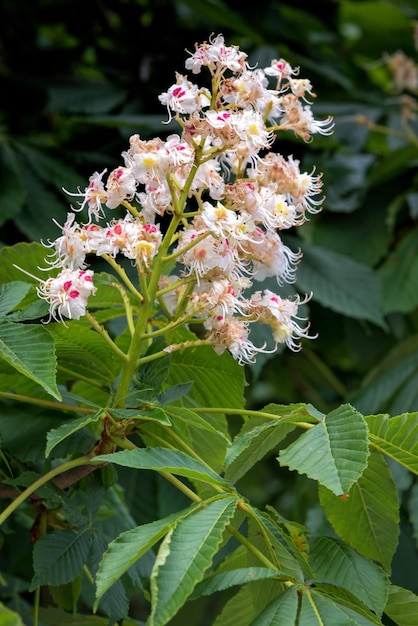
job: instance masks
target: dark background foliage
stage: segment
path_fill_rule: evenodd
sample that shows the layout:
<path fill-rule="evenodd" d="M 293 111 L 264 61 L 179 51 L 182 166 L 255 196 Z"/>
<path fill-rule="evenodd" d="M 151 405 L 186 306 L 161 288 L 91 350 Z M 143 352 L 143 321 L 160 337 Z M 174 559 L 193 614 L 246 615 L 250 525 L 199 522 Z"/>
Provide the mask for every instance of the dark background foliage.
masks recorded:
<path fill-rule="evenodd" d="M 412 29 L 418 13 L 415 0 L 348 0 L 294 1 L 258 0 L 256 4 L 217 0 L 3 0 L 0 6 L 0 239 L 3 245 L 57 237 L 57 228 L 52 219 L 64 223 L 69 201 L 62 188 L 72 191 L 85 187 L 92 172 L 117 166 L 131 134 L 138 133 L 145 138 L 177 131 L 161 122 L 168 117 L 157 96 L 174 82 L 175 71 L 183 72 L 187 49 L 221 31 L 229 44 L 237 44 L 248 53 L 251 64 L 282 56 L 301 69 L 301 76 L 311 79 L 318 97 L 314 110 L 317 118 L 335 117 L 335 132 L 331 138 L 316 137 L 308 146 L 291 136 L 281 138 L 283 154 L 293 154 L 309 172 L 314 166 L 324 173 L 325 205 L 322 214 L 313 217 L 288 243 L 301 247 L 304 253 L 296 284 L 299 292 L 314 290 L 308 313 L 319 339 L 305 344 L 301 354 L 284 352 L 247 370 L 249 406 L 259 407 L 269 402 L 310 402 L 324 412 L 347 400 L 364 413 L 418 411 L 418 176 L 418 119 L 409 119 L 410 137 L 404 133 L 399 96 L 382 59 L 400 49 L 417 61 Z M 282 513 L 315 527 L 317 510 L 310 482 L 288 475 L 278 475 L 275 459 L 267 459 L 243 488 L 256 504 L 274 503 Z M 404 501 L 401 542 L 394 564 L 394 582 L 418 592 L 416 541 L 418 530 L 418 507 L 412 477 L 399 471 L 396 477 Z M 150 503 L 156 488 L 151 482 L 141 486 Z"/>

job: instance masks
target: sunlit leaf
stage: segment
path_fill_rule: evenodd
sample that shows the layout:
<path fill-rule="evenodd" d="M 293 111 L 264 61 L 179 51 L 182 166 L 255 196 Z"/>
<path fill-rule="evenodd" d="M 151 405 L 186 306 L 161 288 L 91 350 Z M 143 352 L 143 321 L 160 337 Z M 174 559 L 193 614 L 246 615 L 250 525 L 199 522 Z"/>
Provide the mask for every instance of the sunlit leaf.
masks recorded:
<path fill-rule="evenodd" d="M 387 415 L 373 415 L 365 417 L 369 430 L 369 438 L 371 443 L 374 447 L 405 467 L 413 473 L 418 474 L 418 413 L 407 413 L 389 418 Z"/>
<path fill-rule="evenodd" d="M 184 518 L 169 532 L 160 547 L 154 567 L 151 579 L 151 596 L 152 608 L 148 626 L 163 626 L 174 616 L 190 595 L 197 583 L 201 581 L 207 568 L 211 565 L 214 556 L 219 548 L 225 528 L 234 513 L 237 503 L 236 498 L 226 497 L 215 500 Z"/>
<path fill-rule="evenodd" d="M 352 487 L 347 498 L 340 498 L 324 487 L 320 486 L 319 491 L 320 501 L 326 516 L 339 536 L 346 542 L 363 555 L 380 563 L 386 571 L 390 572 L 392 559 L 398 543 L 399 531 L 398 523 L 399 519 L 398 494 L 390 471 L 380 453 L 372 451 L 369 458 L 368 465 L 359 479 Z"/>
<path fill-rule="evenodd" d="M 62 399 L 55 380 L 56 371 L 55 342 L 47 328 L 37 325 L 25 325 L 13 323 L 6 319 L 0 319 L 0 357 L 20 373 L 41 385 L 45 391 L 58 400 Z"/>
<path fill-rule="evenodd" d="M 367 427 L 363 416 L 348 404 L 340 407 L 330 412 L 324 419 L 301 435 L 295 442 L 279 453 L 278 459 L 281 465 L 287 465 L 290 469 L 306 474 L 328 488 L 338 496 L 347 493 L 361 475 L 367 463 L 368 452 Z"/>
<path fill-rule="evenodd" d="M 218 484 L 223 485 L 228 484 L 226 480 L 222 478 L 209 468 L 185 453 L 177 450 L 173 450 L 165 448 L 140 448 L 133 450 L 124 450 L 109 454 L 101 455 L 94 457 L 94 461 L 99 463 L 108 462 L 134 469 L 145 469 L 169 472 L 194 480 L 198 480 L 212 484 Z"/>
<path fill-rule="evenodd" d="M 384 613 L 389 616 L 397 626 L 415 626 L 418 622 L 418 596 L 408 589 L 401 588 L 400 586 L 394 585 L 390 585 L 387 602 Z"/>

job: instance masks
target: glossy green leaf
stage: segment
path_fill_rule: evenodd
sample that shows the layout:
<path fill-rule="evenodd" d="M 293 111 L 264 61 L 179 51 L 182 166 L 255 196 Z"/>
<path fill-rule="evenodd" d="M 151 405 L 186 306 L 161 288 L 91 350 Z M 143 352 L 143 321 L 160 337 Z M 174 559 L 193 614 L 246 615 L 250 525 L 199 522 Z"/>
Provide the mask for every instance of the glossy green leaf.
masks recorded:
<path fill-rule="evenodd" d="M 337 539 L 326 537 L 317 537 L 310 542 L 309 561 L 316 578 L 343 587 L 348 590 L 379 616 L 381 616 L 386 602 L 388 590 L 388 577 L 382 569 L 358 553 L 348 545 Z"/>
<path fill-rule="evenodd" d="M 56 370 L 55 343 L 48 329 L 42 326 L 16 324 L 6 319 L 0 319 L 0 357 L 20 373 L 41 385 L 43 389 L 56 399 L 60 401 L 61 397 L 55 380 Z"/>
<path fill-rule="evenodd" d="M 83 566 L 86 562 L 93 536 L 91 528 L 87 527 L 83 529 L 59 531 L 44 535 L 36 543 L 34 547 L 33 558 L 34 575 L 31 584 L 32 590 L 41 585 L 52 585 L 57 586 L 65 584 L 75 579 L 81 571 Z"/>
<path fill-rule="evenodd" d="M 326 516 L 339 536 L 361 554 L 381 564 L 387 572 L 390 572 L 392 559 L 398 543 L 399 529 L 398 524 L 399 518 L 398 494 L 390 471 L 381 454 L 376 451 L 372 451 L 369 458 L 368 465 L 359 479 L 352 487 L 347 498 L 340 498 L 321 485 L 319 491 L 320 501 Z"/>
<path fill-rule="evenodd" d="M 188 427 L 216 434 L 227 441 L 229 441 L 228 436 L 223 432 L 217 429 L 208 419 L 189 409 L 183 407 L 179 407 L 171 405 L 168 405 L 164 407 L 165 412 L 172 418 L 172 422 L 174 426 L 182 423 Z"/>
<path fill-rule="evenodd" d="M 363 416 L 351 406 L 346 404 L 332 411 L 320 422 L 301 435 L 297 440 L 280 453 L 278 459 L 281 464 L 308 476 L 325 486 L 338 496 L 347 493 L 353 484 L 358 480 L 367 464 L 368 452 L 367 427 Z"/>
<path fill-rule="evenodd" d="M 418 412 L 413 413 L 407 413 L 389 418 L 387 415 L 373 415 L 365 417 L 369 430 L 369 438 L 370 442 L 374 447 L 405 467 L 413 473 L 418 474 Z"/>
<path fill-rule="evenodd" d="M 418 596 L 411 591 L 412 590 L 402 588 L 396 585 L 390 585 L 387 602 L 384 613 L 389 616 L 397 626 L 415 626 L 418 622 Z"/>
<path fill-rule="evenodd" d="M 192 480 L 199 480 L 211 484 L 225 485 L 228 482 L 222 478 L 209 468 L 181 451 L 164 448 L 140 448 L 133 450 L 124 450 L 109 454 L 100 455 L 95 457 L 93 461 L 99 463 L 108 462 L 134 469 L 144 469 L 170 472 L 177 475 L 186 477 Z"/>
<path fill-rule="evenodd" d="M 151 577 L 151 614 L 149 618 L 149 626 L 164 626 L 175 615 L 190 595 L 197 583 L 201 581 L 219 548 L 226 527 L 234 513 L 237 503 L 236 498 L 226 497 L 217 499 L 202 507 L 181 520 L 166 536 L 159 549 Z"/>
<path fill-rule="evenodd" d="M 304 404 L 284 405 L 275 405 L 271 404 L 261 410 L 259 417 L 254 417 L 245 422 L 241 431 L 234 439 L 227 451 L 225 462 L 225 477 L 234 483 L 244 475 L 261 459 L 284 439 L 287 434 L 296 428 L 298 422 L 306 422 L 317 421 Z M 266 414 L 270 414 L 270 420 L 266 419 Z"/>
<path fill-rule="evenodd" d="M 268 604 L 264 610 L 251 622 L 250 626 L 297 626 L 297 620 L 296 622 L 299 601 L 297 588 L 294 586 L 289 588 Z"/>

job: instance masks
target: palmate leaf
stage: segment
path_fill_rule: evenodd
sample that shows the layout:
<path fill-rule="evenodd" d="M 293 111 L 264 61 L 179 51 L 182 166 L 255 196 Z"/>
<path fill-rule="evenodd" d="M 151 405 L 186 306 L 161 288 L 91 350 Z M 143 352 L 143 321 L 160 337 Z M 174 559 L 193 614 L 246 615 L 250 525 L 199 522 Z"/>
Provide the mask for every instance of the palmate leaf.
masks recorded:
<path fill-rule="evenodd" d="M 389 418 L 387 415 L 378 415 L 368 416 L 365 418 L 369 429 L 369 438 L 370 442 L 374 447 L 399 463 L 415 474 L 418 474 L 418 412 L 413 413 L 407 413 Z"/>
<path fill-rule="evenodd" d="M 170 472 L 174 474 L 186 477 L 192 480 L 199 480 L 211 484 L 222 485 L 224 486 L 228 484 L 226 480 L 222 478 L 212 470 L 183 452 L 164 448 L 140 448 L 133 450 L 124 450 L 110 454 L 99 455 L 93 458 L 92 462 L 96 463 L 108 462 L 134 469 L 143 469 Z"/>
<path fill-rule="evenodd" d="M 249 419 L 244 425 L 241 431 L 235 438 L 228 449 L 225 462 L 225 477 L 233 483 L 244 475 L 261 459 L 281 441 L 285 438 L 287 434 L 296 428 L 298 421 L 317 423 L 318 418 L 311 413 L 308 406 L 302 404 L 286 405 L 288 406 L 270 404 L 261 410 L 259 417 Z M 270 420 L 263 419 L 263 414 L 270 414 Z M 273 416 L 277 416 L 276 421 Z"/>
<path fill-rule="evenodd" d="M 61 396 L 55 380 L 56 370 L 55 341 L 46 327 L 38 325 L 27 325 L 17 324 L 5 319 L 0 319 L 0 357 L 16 370 L 25 376 L 42 386 L 44 390 L 56 399 L 61 401 Z"/>
<path fill-rule="evenodd" d="M 280 453 L 278 459 L 281 464 L 308 476 L 326 487 L 338 496 L 347 493 L 353 484 L 358 480 L 367 464 L 368 451 L 367 427 L 363 416 L 351 406 L 347 404 L 339 407 L 325 416 L 323 420 L 303 434 L 293 443 Z"/>
<path fill-rule="evenodd" d="M 178 611 L 190 595 L 197 583 L 201 581 L 214 556 L 218 551 L 225 529 L 236 509 L 237 499 L 233 497 L 221 497 L 198 509 L 193 513 L 182 519 L 166 536 L 159 549 L 151 577 L 151 614 L 148 622 L 148 626 L 164 626 Z"/>
<path fill-rule="evenodd" d="M 418 623 L 418 596 L 411 591 L 392 584 L 389 588 L 388 598 L 384 612 L 386 613 L 397 626 L 416 626 Z"/>
<path fill-rule="evenodd" d="M 319 494 L 321 505 L 326 516 L 339 536 L 361 554 L 368 558 L 379 562 L 388 573 L 391 568 L 391 561 L 397 546 L 399 533 L 399 516 L 398 493 L 390 471 L 382 456 L 379 452 L 372 450 L 367 467 L 357 482 L 351 489 L 347 498 L 339 498 L 323 486 L 319 486 Z"/>
<path fill-rule="evenodd" d="M 381 616 L 386 602 L 388 590 L 388 577 L 382 569 L 358 553 L 348 545 L 337 539 L 326 537 L 313 538 L 310 544 L 309 561 L 316 578 L 320 580 L 327 580 L 348 590 L 379 616 Z"/>

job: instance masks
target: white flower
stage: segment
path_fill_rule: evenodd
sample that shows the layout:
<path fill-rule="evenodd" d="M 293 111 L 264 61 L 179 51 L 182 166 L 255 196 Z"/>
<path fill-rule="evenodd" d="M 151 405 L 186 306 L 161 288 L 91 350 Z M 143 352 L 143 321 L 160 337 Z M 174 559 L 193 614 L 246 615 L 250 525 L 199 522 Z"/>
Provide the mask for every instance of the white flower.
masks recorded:
<path fill-rule="evenodd" d="M 49 278 L 45 281 L 40 281 L 40 285 L 37 288 L 38 295 L 49 303 L 50 311 L 50 317 L 58 321 L 63 321 L 63 317 L 77 320 L 85 314 L 88 299 L 90 295 L 96 293 L 96 288 L 93 283 L 93 278 L 94 272 L 91 270 L 71 270 L 66 268 L 59 274 L 55 277 Z"/>

